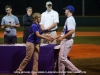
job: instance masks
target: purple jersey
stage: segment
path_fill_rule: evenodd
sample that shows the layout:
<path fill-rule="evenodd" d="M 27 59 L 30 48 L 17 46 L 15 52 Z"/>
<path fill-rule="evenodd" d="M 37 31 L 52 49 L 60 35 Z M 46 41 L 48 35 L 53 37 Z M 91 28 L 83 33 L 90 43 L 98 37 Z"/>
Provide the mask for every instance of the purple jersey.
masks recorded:
<path fill-rule="evenodd" d="M 39 34 L 42 34 L 42 32 L 40 27 L 41 26 L 35 23 L 33 23 L 30 28 L 29 32 L 30 36 L 29 34 L 27 41 L 32 43 L 36 43 L 36 44 L 40 43 L 40 39 L 41 41 L 40 36 L 39 38 L 36 34 L 36 30 L 37 32 L 38 30 Z"/>

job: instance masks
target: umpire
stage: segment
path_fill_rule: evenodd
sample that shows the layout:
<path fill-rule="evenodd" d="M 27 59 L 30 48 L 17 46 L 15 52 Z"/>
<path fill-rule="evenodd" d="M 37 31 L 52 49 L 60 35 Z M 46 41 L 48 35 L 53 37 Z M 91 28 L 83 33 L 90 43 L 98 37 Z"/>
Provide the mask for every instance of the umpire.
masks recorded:
<path fill-rule="evenodd" d="M 29 35 L 29 31 L 30 27 L 31 26 L 33 22 L 32 15 L 32 7 L 28 7 L 26 8 L 27 14 L 24 15 L 23 18 L 24 31 L 23 36 L 23 43 L 26 43 L 26 41 Z"/>

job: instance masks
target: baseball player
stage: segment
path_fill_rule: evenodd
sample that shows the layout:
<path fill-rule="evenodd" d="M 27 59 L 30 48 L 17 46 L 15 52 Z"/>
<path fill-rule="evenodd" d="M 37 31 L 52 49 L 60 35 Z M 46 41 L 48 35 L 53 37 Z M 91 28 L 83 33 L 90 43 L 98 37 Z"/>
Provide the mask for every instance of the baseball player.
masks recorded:
<path fill-rule="evenodd" d="M 38 57 L 40 46 L 39 47 L 40 39 L 41 38 L 46 39 L 50 41 L 54 41 L 52 39 L 41 35 L 42 33 L 41 29 L 40 28 L 39 21 L 40 23 L 40 17 L 41 17 L 40 13 L 34 13 L 32 16 L 32 17 L 34 21 L 35 22 L 31 25 L 30 30 L 30 34 L 27 40 L 26 45 L 26 56 L 22 62 L 21 63 L 18 69 L 17 70 L 18 72 L 22 72 L 23 70 L 30 60 L 33 54 L 34 54 L 34 59 L 33 64 L 34 62 L 32 70 L 32 75 L 37 75 L 38 71 Z"/>
<path fill-rule="evenodd" d="M 71 49 L 73 44 L 73 39 L 75 36 L 75 30 L 76 24 L 75 20 L 73 16 L 74 11 L 74 7 L 72 6 L 68 6 L 64 8 L 65 10 L 65 14 L 67 17 L 63 30 L 60 36 L 55 37 L 54 39 L 57 39 L 57 41 L 61 41 L 60 44 L 60 49 L 59 60 L 59 64 L 58 62 L 59 66 L 59 72 L 64 72 L 65 71 L 65 67 L 66 67 L 74 73 L 78 73 L 75 75 L 80 75 L 81 74 L 81 70 L 80 70 L 71 63 L 67 58 L 67 56 Z M 59 73 L 59 75 L 65 75 L 65 73 Z"/>

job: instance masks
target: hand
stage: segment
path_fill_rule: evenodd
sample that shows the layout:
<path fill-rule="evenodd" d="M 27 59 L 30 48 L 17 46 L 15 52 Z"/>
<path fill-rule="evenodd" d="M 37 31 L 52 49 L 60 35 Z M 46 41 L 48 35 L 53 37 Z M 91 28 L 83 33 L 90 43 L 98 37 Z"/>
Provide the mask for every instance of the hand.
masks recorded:
<path fill-rule="evenodd" d="M 61 37 L 56 40 L 59 42 L 63 40 L 65 38 Z"/>
<path fill-rule="evenodd" d="M 51 36 L 50 38 L 49 36 L 50 42 L 53 42 L 54 40 Z"/>
<path fill-rule="evenodd" d="M 49 28 L 48 28 L 46 29 L 44 30 L 48 30 L 49 32 Z"/>
<path fill-rule="evenodd" d="M 48 34 L 44 35 L 48 38 L 50 38 L 48 40 L 52 42 L 55 40 Z"/>
<path fill-rule="evenodd" d="M 56 40 L 58 36 L 52 38 L 55 40 Z"/>
<path fill-rule="evenodd" d="M 52 42 L 55 40 L 51 37 L 47 37 L 47 41 L 48 39 L 51 43 Z"/>
<path fill-rule="evenodd" d="M 10 23 L 11 27 L 14 27 L 14 24 L 11 23 L 11 25 Z"/>

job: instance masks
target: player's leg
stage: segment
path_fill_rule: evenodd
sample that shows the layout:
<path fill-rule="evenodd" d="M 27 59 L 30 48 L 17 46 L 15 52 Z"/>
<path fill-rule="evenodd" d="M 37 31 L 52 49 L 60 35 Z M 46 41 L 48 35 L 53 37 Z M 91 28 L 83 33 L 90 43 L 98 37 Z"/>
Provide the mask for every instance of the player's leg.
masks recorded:
<path fill-rule="evenodd" d="M 12 45 L 13 44 L 17 43 L 17 36 L 12 36 L 11 41 L 12 41 Z"/>
<path fill-rule="evenodd" d="M 63 46 L 65 42 L 63 39 L 60 44 L 60 51 L 59 55 L 58 60 L 58 65 L 59 75 L 65 75 L 65 73 L 60 73 L 63 72 L 65 71 L 65 65 L 61 62 L 60 57 L 61 57 L 60 54 L 63 52 L 61 50 L 65 47 Z"/>
<path fill-rule="evenodd" d="M 53 37 L 57 36 L 57 32 L 56 31 L 52 31 L 52 33 L 51 31 L 49 35 L 52 37 Z M 57 41 L 55 40 L 52 42 L 49 41 L 49 44 L 57 44 Z"/>
<path fill-rule="evenodd" d="M 10 37 L 6 35 L 4 35 L 4 44 L 10 44 Z"/>
<path fill-rule="evenodd" d="M 26 45 L 26 56 L 21 63 L 18 69 L 16 70 L 20 71 L 24 71 L 23 70 L 26 66 L 30 60 L 33 54 L 34 48 L 34 44 L 29 42 L 27 42 Z"/>
<path fill-rule="evenodd" d="M 65 66 L 60 60 L 60 58 L 58 58 L 58 65 L 59 75 L 65 75 Z"/>
<path fill-rule="evenodd" d="M 39 44 L 34 44 L 35 50 L 34 48 L 34 52 L 33 56 L 34 54 L 33 58 L 34 56 L 33 61 L 34 61 L 33 64 L 33 70 L 31 71 L 33 71 L 32 75 L 39 75 L 37 74 L 38 70 L 38 64 L 39 52 L 40 48 Z M 35 72 L 37 73 L 34 73 Z"/>
<path fill-rule="evenodd" d="M 73 44 L 73 39 L 67 40 L 65 38 L 65 41 L 64 46 L 63 44 L 60 52 L 60 60 L 67 68 L 73 72 L 81 72 L 81 70 L 80 70 L 71 63 L 67 58 L 67 56 L 70 51 Z"/>

